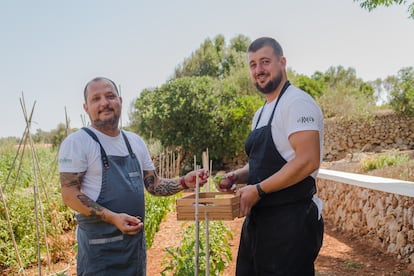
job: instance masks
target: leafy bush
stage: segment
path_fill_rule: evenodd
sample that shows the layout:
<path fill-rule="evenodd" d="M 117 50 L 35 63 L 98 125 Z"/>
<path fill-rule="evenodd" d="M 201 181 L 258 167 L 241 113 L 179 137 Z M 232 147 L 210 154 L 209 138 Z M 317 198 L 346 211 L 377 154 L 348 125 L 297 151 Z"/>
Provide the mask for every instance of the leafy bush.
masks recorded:
<path fill-rule="evenodd" d="M 62 233 L 74 227 L 74 222 L 72 213 L 63 205 L 57 191 L 56 187 L 50 186 L 47 188 L 50 193 L 48 199 L 42 197 L 41 204 L 37 197 L 37 210 L 34 210 L 35 202 L 35 198 L 32 188 L 17 188 L 13 194 L 6 195 L 6 204 L 10 218 L 9 222 L 12 228 L 13 233 L 17 246 L 20 258 L 23 262 L 24 267 L 38 261 L 38 248 L 40 248 L 43 262 L 47 258 L 45 236 L 47 238 L 49 253 L 52 261 L 58 260 L 62 254 L 62 244 L 60 241 Z M 9 230 L 8 221 L 5 215 L 5 209 L 3 204 L 0 208 L 0 263 L 6 267 L 17 267 L 18 263 L 12 240 L 11 234 Z M 58 247 L 52 246 L 57 244 Z"/>
<path fill-rule="evenodd" d="M 160 224 L 165 218 L 167 214 L 172 208 L 178 195 L 166 197 L 157 197 L 153 196 L 146 192 L 145 199 L 146 210 L 145 221 L 144 225 L 146 238 L 147 248 L 151 248 L 154 238 L 155 234 L 160 230 Z"/>
<path fill-rule="evenodd" d="M 161 275 L 173 275 L 190 276 L 194 275 L 195 267 L 195 248 L 196 244 L 195 235 L 195 222 L 185 229 L 181 243 L 181 247 L 166 248 L 166 259 L 162 264 L 166 265 Z M 227 265 L 232 259 L 232 254 L 228 239 L 232 238 L 231 230 L 227 228 L 225 224 L 221 221 L 213 221 L 209 223 L 209 239 L 210 259 L 209 270 L 211 275 L 221 275 Z M 206 270 L 206 252 L 205 233 L 206 225 L 205 221 L 201 221 L 199 229 L 200 236 L 199 245 L 199 267 L 198 269 L 199 275 L 204 275 Z"/>
<path fill-rule="evenodd" d="M 17 254 L 14 248 L 12 237 L 14 237 L 22 265 L 26 267 L 38 260 L 38 249 L 40 249 L 42 262 L 49 258 L 52 262 L 57 261 L 65 255 L 71 245 L 63 243 L 61 235 L 75 226 L 72 212 L 61 202 L 60 187 L 56 173 L 57 168 L 56 159 L 56 149 L 35 147 L 33 151 L 27 146 L 25 148 L 21 147 L 17 158 L 15 146 L 10 147 L 1 147 L 0 166 L 0 181 L 4 198 L 0 206 L 0 262 L 3 267 L 7 267 L 12 270 L 18 266 Z"/>

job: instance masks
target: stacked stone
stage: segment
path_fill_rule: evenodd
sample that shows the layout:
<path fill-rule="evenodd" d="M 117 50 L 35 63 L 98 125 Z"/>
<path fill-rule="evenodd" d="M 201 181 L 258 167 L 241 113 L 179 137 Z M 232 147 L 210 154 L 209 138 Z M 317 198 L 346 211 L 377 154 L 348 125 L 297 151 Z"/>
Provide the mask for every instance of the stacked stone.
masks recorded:
<path fill-rule="evenodd" d="M 388 253 L 393 254 L 409 263 L 414 264 L 414 198 L 406 196 L 367 189 L 360 187 L 324 179 L 318 178 L 318 195 L 324 202 L 323 212 L 324 218 L 334 223 L 337 228 L 364 237 L 375 246 L 379 247 Z"/>

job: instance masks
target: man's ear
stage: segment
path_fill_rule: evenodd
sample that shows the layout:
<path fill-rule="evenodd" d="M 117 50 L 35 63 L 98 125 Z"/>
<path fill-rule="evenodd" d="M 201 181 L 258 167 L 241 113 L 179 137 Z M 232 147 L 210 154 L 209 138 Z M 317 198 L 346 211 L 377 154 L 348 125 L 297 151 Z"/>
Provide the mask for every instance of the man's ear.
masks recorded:
<path fill-rule="evenodd" d="M 281 61 L 282 66 L 286 67 L 286 60 L 285 56 L 281 56 L 280 59 L 280 63 Z"/>

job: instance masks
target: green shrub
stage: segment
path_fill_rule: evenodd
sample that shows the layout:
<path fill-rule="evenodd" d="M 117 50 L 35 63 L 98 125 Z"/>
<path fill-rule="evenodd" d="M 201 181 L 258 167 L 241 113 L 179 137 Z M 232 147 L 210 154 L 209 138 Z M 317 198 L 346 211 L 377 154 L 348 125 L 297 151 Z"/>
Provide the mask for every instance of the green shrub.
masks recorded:
<path fill-rule="evenodd" d="M 159 197 L 153 196 L 146 192 L 145 199 L 146 212 L 144 225 L 145 229 L 146 240 L 147 248 L 151 248 L 154 238 L 155 234 L 160 230 L 160 224 L 165 218 L 168 213 L 174 205 L 177 196 Z"/>
<path fill-rule="evenodd" d="M 33 152 L 27 145 L 22 155 L 22 147 L 16 159 L 17 147 L 0 147 L 0 181 L 5 200 L 0 203 L 0 263 L 3 268 L 17 269 L 18 265 L 17 253 L 14 248 L 12 238 L 14 237 L 20 258 L 25 268 L 38 261 L 38 249 L 40 249 L 42 262 L 50 257 L 52 262 L 60 259 L 71 245 L 65 244 L 62 240 L 61 235 L 74 227 L 73 212 L 63 205 L 60 194 L 60 186 L 57 175 L 56 150 L 49 148 L 36 148 Z M 6 207 L 8 212 L 9 217 L 6 216 Z M 36 186 L 36 197 L 34 192 Z"/>
<path fill-rule="evenodd" d="M 43 197 L 41 205 L 37 199 L 37 212 L 34 208 L 35 198 L 32 188 L 18 188 L 11 194 L 6 196 L 6 204 L 10 218 L 10 222 L 20 257 L 25 267 L 38 261 L 38 248 L 40 248 L 43 262 L 47 257 L 45 235 L 47 238 L 49 255 L 53 261 L 60 258 L 62 248 L 62 244 L 60 240 L 63 233 L 74 226 L 73 214 L 62 204 L 60 197 L 55 195 L 57 191 L 49 186 L 51 192 L 47 201 Z M 5 213 L 4 205 L 2 204 L 0 208 L 0 263 L 5 267 L 17 267 L 18 263 L 16 253 L 12 242 L 12 238 Z"/>
<path fill-rule="evenodd" d="M 166 265 L 161 275 L 173 275 L 190 276 L 194 275 L 195 267 L 195 249 L 196 245 L 195 232 L 195 222 L 185 229 L 185 231 L 181 243 L 181 247 L 166 248 L 167 253 L 162 265 Z M 221 275 L 227 265 L 232 259 L 232 253 L 229 245 L 229 241 L 232 237 L 231 230 L 221 221 L 213 221 L 209 223 L 209 236 L 210 262 L 209 267 L 210 275 Z M 205 233 L 206 225 L 205 221 L 201 221 L 199 229 L 199 266 L 198 271 L 200 275 L 204 275 L 206 270 L 206 252 Z"/>

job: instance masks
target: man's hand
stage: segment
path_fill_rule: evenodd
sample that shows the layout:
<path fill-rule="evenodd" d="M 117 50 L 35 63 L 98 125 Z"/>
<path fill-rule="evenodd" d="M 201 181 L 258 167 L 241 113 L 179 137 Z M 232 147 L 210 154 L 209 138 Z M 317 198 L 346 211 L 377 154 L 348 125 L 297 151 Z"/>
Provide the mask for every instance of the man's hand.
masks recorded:
<path fill-rule="evenodd" d="M 208 180 L 209 174 L 210 173 L 206 170 L 202 169 L 198 169 L 190 172 L 186 174 L 183 178 L 185 185 L 190 188 L 195 188 L 197 183 L 196 184 L 196 180 L 198 175 L 198 182 L 201 188 Z"/>
<path fill-rule="evenodd" d="M 245 216 L 249 213 L 250 213 L 251 208 L 258 202 L 260 198 L 257 189 L 254 185 L 248 185 L 244 187 L 239 189 L 236 194 L 240 196 L 240 213 L 239 217 L 241 217 Z"/>
<path fill-rule="evenodd" d="M 135 217 L 124 213 L 120 213 L 114 215 L 111 222 L 113 224 L 124 234 L 131 235 L 135 235 L 143 230 L 144 225 L 140 217 Z"/>
<path fill-rule="evenodd" d="M 223 192 L 228 192 L 233 191 L 236 189 L 236 185 L 238 178 L 237 174 L 234 173 L 236 172 L 229 172 L 228 174 L 222 175 L 219 174 L 214 177 L 214 182 L 217 190 Z"/>

